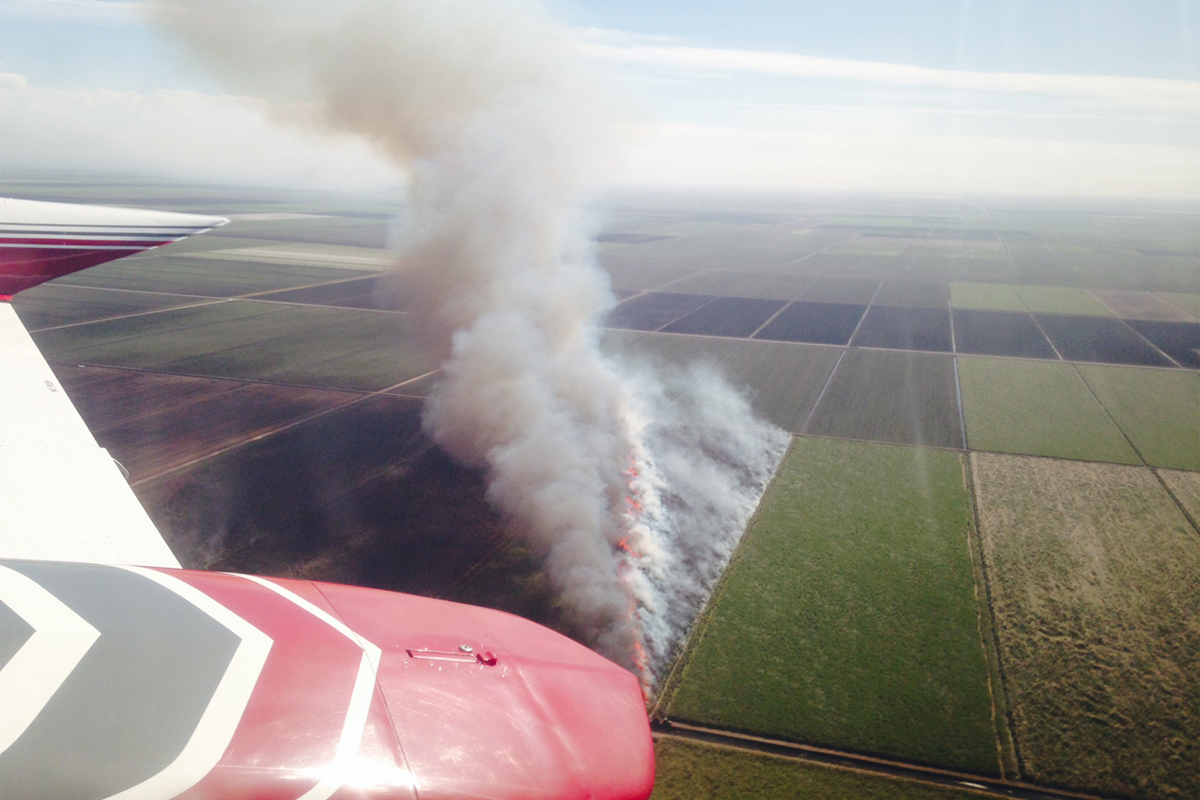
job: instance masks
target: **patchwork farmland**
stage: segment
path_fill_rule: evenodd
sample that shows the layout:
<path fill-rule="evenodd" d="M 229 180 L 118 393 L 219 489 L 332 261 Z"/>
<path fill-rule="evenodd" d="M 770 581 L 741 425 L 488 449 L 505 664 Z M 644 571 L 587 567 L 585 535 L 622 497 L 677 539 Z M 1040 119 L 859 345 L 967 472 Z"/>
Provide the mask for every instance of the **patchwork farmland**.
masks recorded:
<path fill-rule="evenodd" d="M 609 209 L 596 254 L 612 280 L 615 305 L 596 317 L 612 356 L 680 367 L 701 360 L 724 372 L 763 417 L 793 435 L 791 448 L 715 593 L 657 688 L 659 797 L 951 798 L 998 792 L 1158 799 L 1196 796 L 1200 547 L 1200 226 L 1193 210 L 1139 203 L 1062 206 L 899 198 L 717 199 L 630 198 Z M 2 191 L 15 196 L 160 207 L 233 216 L 232 225 L 144 256 L 105 265 L 20 294 L 14 305 L 102 445 L 125 465 L 136 494 L 190 566 L 353 582 L 501 607 L 573 632 L 532 552 L 489 507 L 481 474 L 452 463 L 424 436 L 419 415 L 440 367 L 421 353 L 404 275 L 391 272 L 386 242 L 397 199 L 286 195 L 257 190 L 9 179 Z M 678 396 L 656 408 L 660 422 L 680 424 Z"/>

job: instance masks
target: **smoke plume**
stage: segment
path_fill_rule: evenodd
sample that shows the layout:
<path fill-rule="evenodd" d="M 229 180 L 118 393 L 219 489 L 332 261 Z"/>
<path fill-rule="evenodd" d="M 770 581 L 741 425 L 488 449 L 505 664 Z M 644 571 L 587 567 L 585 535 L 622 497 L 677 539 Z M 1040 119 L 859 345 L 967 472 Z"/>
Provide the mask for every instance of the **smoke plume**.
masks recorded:
<path fill-rule="evenodd" d="M 596 319 L 613 301 L 607 277 L 595 264 L 578 205 L 583 192 L 612 164 L 614 106 L 574 54 L 571 39 L 534 4 L 517 0 L 361 0 L 343 5 L 291 0 L 189 0 L 153 4 L 153 16 L 239 89 L 271 99 L 280 118 L 363 136 L 410 175 L 412 207 L 401 267 L 415 279 L 426 314 L 426 343 L 443 362 L 444 380 L 425 405 L 425 428 L 452 457 L 486 471 L 489 499 L 543 556 L 551 581 L 597 649 L 652 681 L 723 567 L 786 444 L 785 434 L 754 419 L 745 400 L 707 366 L 671 370 L 645 362 L 618 362 L 603 356 Z"/>

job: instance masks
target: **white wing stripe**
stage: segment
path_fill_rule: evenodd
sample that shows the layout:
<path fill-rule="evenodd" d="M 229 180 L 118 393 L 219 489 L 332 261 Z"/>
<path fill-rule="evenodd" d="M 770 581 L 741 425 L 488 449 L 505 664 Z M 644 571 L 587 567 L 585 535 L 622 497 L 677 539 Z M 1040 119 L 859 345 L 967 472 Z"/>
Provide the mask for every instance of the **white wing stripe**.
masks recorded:
<path fill-rule="evenodd" d="M 339 620 L 300 596 L 266 579 L 257 576 L 243 575 L 245 579 L 255 582 L 279 594 L 340 632 L 364 650 L 334 760 L 331 764 L 320 770 L 321 778 L 317 785 L 301 796 L 300 800 L 328 800 L 352 774 L 368 715 L 381 655 L 380 648 L 360 636 Z"/>
<path fill-rule="evenodd" d="M 217 765 L 233 737 L 273 645 L 273 640 L 248 622 L 189 584 L 156 570 L 130 566 L 122 568 L 150 579 L 171 590 L 237 634 L 242 640 L 215 692 L 185 748 L 167 768 L 138 785 L 111 796 L 110 800 L 136 800 L 177 796 L 193 786 Z"/>

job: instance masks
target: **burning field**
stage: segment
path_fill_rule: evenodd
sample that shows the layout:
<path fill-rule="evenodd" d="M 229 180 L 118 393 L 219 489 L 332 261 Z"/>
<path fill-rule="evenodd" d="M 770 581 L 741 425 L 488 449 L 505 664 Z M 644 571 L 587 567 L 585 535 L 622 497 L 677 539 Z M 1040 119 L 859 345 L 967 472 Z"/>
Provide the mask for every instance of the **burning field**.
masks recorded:
<path fill-rule="evenodd" d="M 594 260 L 580 200 L 619 151 L 607 120 L 620 115 L 596 77 L 584 69 L 571 40 L 534 4 L 519 2 L 361 2 L 337 9 L 321 3 L 261 2 L 186 2 L 155 5 L 156 19 L 232 85 L 277 103 L 283 118 L 365 138 L 409 174 L 411 207 L 398 266 L 411 282 L 425 321 L 420 336 L 428 354 L 442 364 L 442 379 L 424 404 L 424 429 L 452 459 L 485 475 L 487 499 L 544 564 L 549 581 L 584 637 L 604 654 L 638 672 L 648 690 L 727 559 L 783 451 L 787 434 L 755 419 L 748 403 L 712 370 L 692 369 L 664 375 L 649 366 L 614 362 L 602 356 L 596 314 L 615 302 L 607 277 Z M 654 411 L 703 382 L 707 390 L 688 392 L 683 424 L 655 426 Z"/>

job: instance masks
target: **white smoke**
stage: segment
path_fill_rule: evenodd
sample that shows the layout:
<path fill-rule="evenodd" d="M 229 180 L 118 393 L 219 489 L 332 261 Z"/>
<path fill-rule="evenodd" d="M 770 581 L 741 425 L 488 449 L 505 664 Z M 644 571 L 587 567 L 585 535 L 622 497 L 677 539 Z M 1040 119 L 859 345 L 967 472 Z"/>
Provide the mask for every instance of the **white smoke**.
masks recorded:
<path fill-rule="evenodd" d="M 606 275 L 596 266 L 577 211 L 581 194 L 612 162 L 612 106 L 572 54 L 573 44 L 534 4 L 512 0 L 367 0 L 339 5 L 295 0 L 190 0 L 153 5 L 154 16 L 233 82 L 278 103 L 279 115 L 366 138 L 410 174 L 413 211 L 402 265 L 421 287 L 428 345 L 443 361 L 445 379 L 426 404 L 426 428 L 454 458 L 487 471 L 490 499 L 545 557 L 546 573 L 598 650 L 646 677 L 665 662 L 727 559 L 787 443 L 785 434 L 754 420 L 747 402 L 713 373 L 695 370 L 673 373 L 610 361 L 601 352 L 595 318 L 613 302 Z"/>

